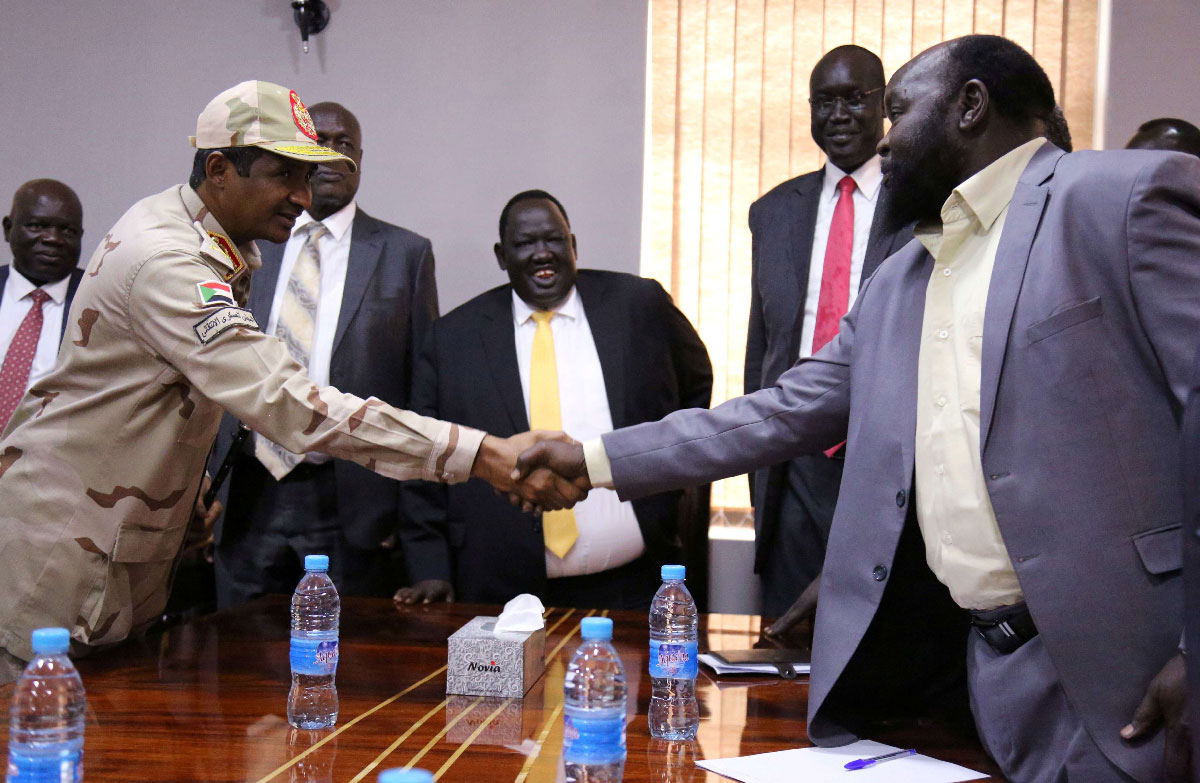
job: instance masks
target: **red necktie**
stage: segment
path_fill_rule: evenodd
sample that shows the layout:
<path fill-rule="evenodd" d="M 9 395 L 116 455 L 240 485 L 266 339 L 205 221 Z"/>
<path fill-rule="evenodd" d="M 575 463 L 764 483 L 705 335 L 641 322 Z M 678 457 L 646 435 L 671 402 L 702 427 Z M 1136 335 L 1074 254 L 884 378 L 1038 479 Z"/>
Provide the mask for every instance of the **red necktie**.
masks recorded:
<path fill-rule="evenodd" d="M 5 427 L 24 395 L 32 363 L 35 356 L 43 322 L 42 306 L 51 297 L 41 288 L 32 291 L 29 296 L 33 303 L 25 317 L 17 329 L 0 368 L 0 432 Z"/>
<path fill-rule="evenodd" d="M 833 214 L 826 248 L 812 349 L 814 354 L 821 350 L 838 332 L 840 320 L 847 312 L 849 299 L 850 275 L 854 228 L 854 209 L 852 197 L 856 184 L 852 177 L 846 175 L 838 184 L 840 195 Z"/>

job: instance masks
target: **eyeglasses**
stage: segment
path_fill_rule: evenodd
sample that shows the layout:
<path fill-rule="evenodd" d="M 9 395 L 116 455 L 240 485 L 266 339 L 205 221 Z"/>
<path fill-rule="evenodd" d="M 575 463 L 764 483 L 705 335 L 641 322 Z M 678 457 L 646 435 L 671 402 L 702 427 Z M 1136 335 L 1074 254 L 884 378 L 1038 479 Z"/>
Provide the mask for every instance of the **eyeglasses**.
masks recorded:
<path fill-rule="evenodd" d="M 813 110 L 821 114 L 831 114 L 840 101 L 848 111 L 858 112 L 865 108 L 867 97 L 885 88 L 882 87 L 864 92 L 854 92 L 847 96 L 839 96 L 819 95 L 809 98 L 808 101 Z"/>

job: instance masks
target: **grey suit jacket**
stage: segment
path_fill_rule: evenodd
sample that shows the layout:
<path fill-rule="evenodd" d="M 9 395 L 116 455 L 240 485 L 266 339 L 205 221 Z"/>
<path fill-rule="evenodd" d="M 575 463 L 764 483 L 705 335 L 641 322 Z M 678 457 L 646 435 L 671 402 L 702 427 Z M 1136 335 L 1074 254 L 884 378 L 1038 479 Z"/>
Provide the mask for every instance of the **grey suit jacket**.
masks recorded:
<path fill-rule="evenodd" d="M 820 195 L 825 176 L 824 168 L 783 182 L 751 204 L 748 223 L 752 233 L 752 259 L 751 300 L 744 373 L 744 390 L 747 395 L 772 384 L 794 364 L 799 353 L 812 251 Z M 779 504 L 786 464 L 762 467 L 751 474 L 752 501 L 755 511 L 756 545 L 756 571 L 762 569 L 779 522 Z M 881 187 L 860 279 L 860 288 L 884 259 L 901 248 L 912 236 L 911 224 L 897 229 L 886 225 L 887 191 Z M 837 492 L 837 473 L 831 474 L 826 502 L 819 505 L 832 508 Z"/>
<path fill-rule="evenodd" d="M 1139 779 L 1151 779 L 1161 763 L 1161 739 L 1130 749 L 1118 737 L 1153 676 L 1176 650 L 1182 622 L 1180 531 L 1183 512 L 1179 459 L 1180 419 L 1200 325 L 1200 161 L 1177 153 L 1129 151 L 1064 153 L 1048 144 L 1035 155 L 1017 185 L 995 261 L 982 336 L 981 459 L 998 525 L 1046 648 L 1072 704 L 1105 755 Z M 933 261 L 916 239 L 880 266 L 827 348 L 783 374 L 777 385 L 705 412 L 687 411 L 603 437 L 619 494 L 625 498 L 736 474 L 849 439 L 844 480 L 828 549 L 817 621 L 809 705 L 809 735 L 821 745 L 842 744 L 853 736 L 822 709 L 880 605 L 910 500 L 914 458 L 917 370 L 925 292 Z M 906 647 L 895 645 L 888 654 L 905 657 Z M 921 676 L 921 660 L 912 660 L 913 677 Z"/>
<path fill-rule="evenodd" d="M 347 271 L 330 364 L 330 386 L 365 398 L 374 396 L 394 406 L 408 409 L 414 356 L 439 311 L 431 241 L 415 233 L 371 217 L 359 207 L 353 222 Z M 359 548 L 372 549 L 399 527 L 400 484 L 347 461 L 335 460 L 335 472 L 338 494 L 338 517 L 349 540 Z M 267 326 L 285 245 L 259 241 L 263 264 L 253 277 L 248 304 L 262 328 Z M 244 508 L 251 498 L 228 498 L 229 487 L 234 483 L 236 469 L 221 491 L 226 510 L 213 532 L 219 543 L 226 524 L 238 524 L 239 506 Z M 229 415 L 224 417 L 210 464 L 212 474 L 228 450 L 238 423 Z M 252 459 L 252 439 L 247 439 L 245 457 Z"/>

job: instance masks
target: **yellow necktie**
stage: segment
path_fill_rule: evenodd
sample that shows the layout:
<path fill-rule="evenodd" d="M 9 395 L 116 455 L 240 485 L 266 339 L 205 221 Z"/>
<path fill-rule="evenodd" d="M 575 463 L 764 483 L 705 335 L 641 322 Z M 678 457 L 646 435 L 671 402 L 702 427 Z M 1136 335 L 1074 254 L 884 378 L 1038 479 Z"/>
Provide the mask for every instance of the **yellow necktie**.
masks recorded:
<path fill-rule="evenodd" d="M 530 380 L 530 422 L 532 430 L 561 430 L 562 426 L 555 352 L 550 320 L 555 314 L 551 311 L 535 311 L 532 316 L 537 325 L 533 340 Z M 573 510 L 568 509 L 543 513 L 543 534 L 546 547 L 559 558 L 565 557 L 578 538 L 578 528 Z"/>

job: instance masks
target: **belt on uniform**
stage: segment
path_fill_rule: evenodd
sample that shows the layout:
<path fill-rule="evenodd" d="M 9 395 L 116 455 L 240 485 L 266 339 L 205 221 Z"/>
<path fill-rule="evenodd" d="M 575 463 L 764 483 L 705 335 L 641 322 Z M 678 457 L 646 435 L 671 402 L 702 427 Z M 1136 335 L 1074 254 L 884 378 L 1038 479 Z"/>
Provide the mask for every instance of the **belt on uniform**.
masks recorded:
<path fill-rule="evenodd" d="M 1015 604 L 990 610 L 969 610 L 971 626 L 998 654 L 1005 655 L 1012 653 L 1039 633 L 1025 602 Z"/>

